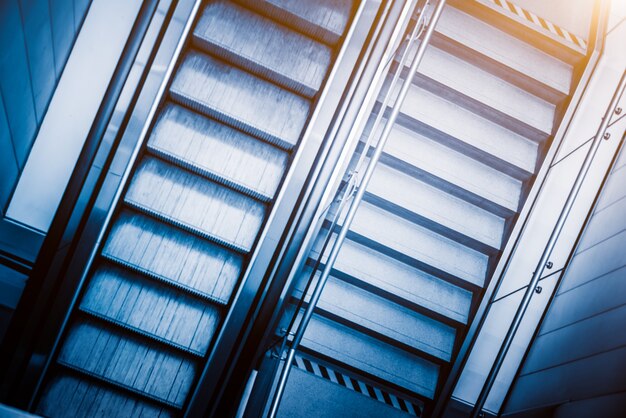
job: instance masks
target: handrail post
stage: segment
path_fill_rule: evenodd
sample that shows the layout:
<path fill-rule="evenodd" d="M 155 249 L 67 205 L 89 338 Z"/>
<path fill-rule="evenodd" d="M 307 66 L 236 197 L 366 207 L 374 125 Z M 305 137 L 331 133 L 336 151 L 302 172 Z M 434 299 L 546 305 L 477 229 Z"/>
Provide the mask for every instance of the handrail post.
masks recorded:
<path fill-rule="evenodd" d="M 268 417 L 275 418 L 281 401 L 294 357 L 319 300 L 323 290 L 357 210 L 362 200 L 367 186 L 372 176 L 394 124 L 398 116 L 403 102 L 412 83 L 412 80 L 423 57 L 437 22 L 443 10 L 446 0 L 440 0 L 437 5 L 430 20 L 423 39 L 420 43 L 406 78 L 402 85 L 374 152 L 368 163 L 366 170 L 360 183 L 357 187 L 355 196 L 350 205 L 345 219 L 341 227 L 337 238 L 333 245 L 327 261 L 298 327 L 287 355 L 270 408 Z M 405 51 L 407 54 L 415 39 L 410 39 Z M 392 94 L 392 88 L 390 88 L 388 94 Z M 385 108 L 379 111 L 384 112 Z M 422 13 L 426 13 L 424 8 Z M 372 136 L 376 132 L 371 132 Z"/>
<path fill-rule="evenodd" d="M 607 129 L 612 115 L 617 104 L 626 87 L 626 70 L 622 75 L 616 90 L 593 140 L 589 150 L 574 182 L 540 259 L 504 339 L 471 413 L 471 418 L 476 418 L 480 417 L 485 403 L 521 323 L 540 279 L 543 273 L 562 230 L 576 199 Z"/>

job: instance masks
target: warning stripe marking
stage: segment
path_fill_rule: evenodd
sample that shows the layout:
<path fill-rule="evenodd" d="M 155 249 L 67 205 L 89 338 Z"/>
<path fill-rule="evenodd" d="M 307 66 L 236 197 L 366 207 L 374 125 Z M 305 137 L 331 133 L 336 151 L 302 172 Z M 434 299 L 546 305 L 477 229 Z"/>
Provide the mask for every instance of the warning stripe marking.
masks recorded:
<path fill-rule="evenodd" d="M 587 46 L 587 42 L 582 38 L 553 23 L 548 21 L 525 9 L 524 9 L 510 1 L 506 0 L 487 0 L 499 7 L 502 8 L 505 13 L 512 13 L 539 27 L 544 30 L 549 32 L 566 41 L 573 44 L 577 47 L 586 50 Z"/>
<path fill-rule="evenodd" d="M 305 358 L 299 355 L 296 355 L 292 364 L 295 367 L 314 375 L 364 395 L 414 416 L 418 417 L 422 417 L 423 406 L 388 392 L 381 388 L 372 386 L 372 385 L 359 380 L 342 372 L 336 371 L 325 365 L 320 364 L 309 358 Z"/>

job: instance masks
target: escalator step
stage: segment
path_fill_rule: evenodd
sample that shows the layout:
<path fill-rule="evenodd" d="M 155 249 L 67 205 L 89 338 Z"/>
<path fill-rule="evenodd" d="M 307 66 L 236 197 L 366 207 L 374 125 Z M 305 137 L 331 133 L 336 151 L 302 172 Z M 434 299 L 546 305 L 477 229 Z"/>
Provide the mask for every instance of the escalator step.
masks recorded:
<path fill-rule="evenodd" d="M 258 201 L 152 157 L 147 157 L 140 163 L 125 198 L 126 202 L 139 207 L 146 208 L 158 215 L 172 220 L 172 222 L 182 224 L 232 248 L 250 251 L 265 216 L 265 206 Z"/>
<path fill-rule="evenodd" d="M 338 42 L 347 25 L 351 12 L 353 1 L 349 0 L 318 0 L 314 2 L 297 0 L 238 0 L 238 2 L 263 13 L 281 22 L 288 22 L 295 28 L 310 36 L 332 45 Z"/>
<path fill-rule="evenodd" d="M 174 104 L 168 104 L 160 115 L 148 143 L 148 147 L 151 152 L 235 189 L 264 201 L 270 201 L 275 194 L 287 165 L 287 153 L 218 122 L 207 118 Z"/>
<path fill-rule="evenodd" d="M 146 333 L 170 342 L 200 355 L 205 354 L 220 320 L 220 312 L 218 308 L 201 302 L 179 291 L 167 288 L 157 283 L 128 272 L 118 267 L 102 265 L 95 273 L 90 282 L 81 304 L 81 310 L 92 313 L 140 330 Z"/>
<path fill-rule="evenodd" d="M 170 89 L 170 93 L 174 99 L 198 111 L 286 149 L 291 149 L 296 145 L 308 117 L 310 102 L 306 99 L 266 81 L 202 53 L 192 51 L 186 55 L 181 64 Z"/>
<path fill-rule="evenodd" d="M 37 409 L 38 414 L 51 417 L 94 417 L 98 416 L 115 417 L 127 417 L 148 418 L 157 417 L 162 418 L 175 417 L 171 410 L 156 405 L 132 398 L 125 394 L 77 377 L 64 374 L 60 374 L 54 377 L 45 390 Z"/>
<path fill-rule="evenodd" d="M 71 328 L 58 358 L 58 362 L 136 391 L 147 396 L 181 407 L 192 385 L 196 367 L 193 363 L 180 355 L 133 338 L 123 336 L 118 332 L 89 320 L 80 320 Z"/>
<path fill-rule="evenodd" d="M 307 97 L 313 97 L 319 89 L 330 65 L 332 52 L 329 47 L 251 11 L 228 1 L 221 0 L 210 3 L 206 6 L 194 31 L 194 43 L 204 50 Z M 240 28 L 247 28 L 243 32 Z"/>
<path fill-rule="evenodd" d="M 103 251 L 104 256 L 118 260 L 161 278 L 193 289 L 202 295 L 224 304 L 228 302 L 241 271 L 243 259 L 240 255 L 185 232 L 142 215 L 123 211 L 113 226 Z"/>

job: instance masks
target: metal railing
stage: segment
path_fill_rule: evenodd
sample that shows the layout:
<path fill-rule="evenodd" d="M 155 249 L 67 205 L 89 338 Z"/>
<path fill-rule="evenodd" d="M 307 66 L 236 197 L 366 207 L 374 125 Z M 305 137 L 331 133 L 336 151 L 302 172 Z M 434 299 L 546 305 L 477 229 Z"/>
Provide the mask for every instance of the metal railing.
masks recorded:
<path fill-rule="evenodd" d="M 605 113 L 601 123 L 594 137 L 589 150 L 574 182 L 540 259 L 504 339 L 471 413 L 471 418 L 477 418 L 482 416 L 483 408 L 517 332 L 543 273 L 548 266 L 549 260 L 568 217 L 601 143 L 603 139 L 607 139 L 606 132 L 612 115 L 616 110 L 618 102 L 626 87 L 626 70 L 622 76 L 612 99 Z"/>
<path fill-rule="evenodd" d="M 346 236 L 385 146 L 413 80 L 433 33 L 436 24 L 445 6 L 445 0 L 439 0 L 436 5 L 428 23 L 425 23 L 430 2 L 428 0 L 419 13 L 416 23 L 406 41 L 400 44 L 397 51 L 382 65 L 386 68 L 391 64 L 397 53 L 401 53 L 399 64 L 381 104 L 380 108 L 355 169 L 350 174 L 344 189 L 340 190 L 337 210 L 333 217 L 326 239 L 316 265 L 319 266 L 332 236 L 334 227 L 338 224 L 346 204 L 352 198 L 345 217 L 339 228 L 337 237 L 332 246 L 326 262 L 295 332 L 291 333 L 290 329 L 294 327 L 299 313 L 297 308 L 285 337 L 294 336 L 287 353 L 284 366 L 279 376 L 278 384 L 270 405 L 268 416 L 272 418 L 276 416 L 284 392 L 296 351 L 302 340 Z M 401 85 L 390 112 L 384 123 L 384 127 L 373 153 L 366 165 L 362 178 L 359 182 L 358 177 L 361 167 L 365 162 L 369 149 L 374 140 L 399 81 Z M 416 52 L 406 77 L 402 81 L 400 76 L 413 48 L 418 43 Z M 298 306 L 302 306 L 314 277 L 317 269 L 314 269 Z M 285 348 L 281 348 L 281 359 Z M 423 39 L 419 41 L 423 32 Z"/>

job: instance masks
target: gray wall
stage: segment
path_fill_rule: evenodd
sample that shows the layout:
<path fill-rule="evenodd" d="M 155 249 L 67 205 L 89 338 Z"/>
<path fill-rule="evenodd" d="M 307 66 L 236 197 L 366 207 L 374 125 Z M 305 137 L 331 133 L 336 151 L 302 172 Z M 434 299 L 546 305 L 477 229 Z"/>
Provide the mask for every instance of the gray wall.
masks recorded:
<path fill-rule="evenodd" d="M 8 200 L 26 160 L 36 133 L 52 96 L 54 89 L 64 67 L 76 36 L 91 0 L 0 0 L 0 216 L 4 213 Z"/>
<path fill-rule="evenodd" d="M 626 412 L 626 320 L 626 153 L 623 149 L 611 173 L 577 249 L 515 384 L 505 411 L 509 413 L 551 405 L 564 404 L 554 410 L 554 416 L 571 418 L 592 416 L 613 417 L 623 417 Z"/>

